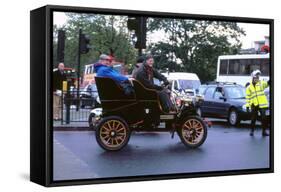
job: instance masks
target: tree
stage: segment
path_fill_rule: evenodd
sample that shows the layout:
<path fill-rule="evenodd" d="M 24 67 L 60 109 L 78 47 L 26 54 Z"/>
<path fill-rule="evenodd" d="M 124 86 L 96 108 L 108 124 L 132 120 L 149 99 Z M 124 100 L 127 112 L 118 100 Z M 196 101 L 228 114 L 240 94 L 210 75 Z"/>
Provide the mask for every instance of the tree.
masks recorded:
<path fill-rule="evenodd" d="M 80 27 L 84 33 L 90 37 L 90 42 L 92 49 L 88 53 L 81 56 L 81 65 L 93 63 L 97 61 L 101 53 L 114 54 L 116 60 L 127 64 L 125 65 L 135 63 L 136 53 L 135 49 L 131 44 L 130 35 L 127 29 L 127 16 L 116 16 L 96 14 L 87 14 L 67 13 L 68 20 L 66 24 L 60 28 L 66 31 L 65 52 L 65 64 L 66 66 L 75 68 L 77 66 L 78 44 L 78 34 Z M 55 63 L 57 42 L 56 41 L 58 27 L 54 24 L 53 33 L 54 39 L 53 43 L 54 57 L 54 65 Z"/>
<path fill-rule="evenodd" d="M 149 46 L 149 51 L 156 56 L 155 59 L 156 66 L 159 68 L 168 68 L 172 71 L 183 71 L 196 73 L 203 82 L 214 80 L 216 75 L 217 59 L 219 55 L 232 54 L 237 54 L 241 46 L 240 37 L 246 33 L 235 23 L 231 22 L 198 20 L 174 19 L 165 19 L 155 18 L 153 19 L 149 19 L 148 25 L 148 29 L 151 33 L 159 31 L 164 31 L 166 34 L 166 40 L 154 43 Z"/>

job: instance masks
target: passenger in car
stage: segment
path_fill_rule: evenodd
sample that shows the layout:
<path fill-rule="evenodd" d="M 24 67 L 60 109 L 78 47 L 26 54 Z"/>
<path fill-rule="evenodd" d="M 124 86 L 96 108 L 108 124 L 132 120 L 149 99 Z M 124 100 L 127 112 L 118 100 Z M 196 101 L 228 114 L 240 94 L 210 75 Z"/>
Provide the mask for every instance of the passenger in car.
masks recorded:
<path fill-rule="evenodd" d="M 169 85 L 169 83 L 166 77 L 153 68 L 154 60 L 152 55 L 147 55 L 142 66 L 137 70 L 136 75 L 136 79 L 142 83 L 146 88 L 153 89 L 157 91 L 159 95 L 160 99 L 161 105 L 165 112 L 169 112 L 174 111 L 174 107 L 170 99 L 169 95 L 165 89 L 161 86 L 155 85 L 153 81 L 153 78 L 155 78 L 159 80 L 164 82 L 164 85 Z"/>
<path fill-rule="evenodd" d="M 101 54 L 98 62 L 94 64 L 94 67 L 97 74 L 97 77 L 108 77 L 113 79 L 114 80 L 123 88 L 126 95 L 130 95 L 134 94 L 134 90 L 128 78 L 120 74 L 115 70 L 113 69 L 111 59 L 108 55 L 104 54 Z"/>
<path fill-rule="evenodd" d="M 132 77 L 135 78 L 136 78 L 137 71 L 140 69 L 143 64 L 144 60 L 144 58 L 145 57 L 141 56 L 137 58 L 137 62 L 132 72 Z"/>

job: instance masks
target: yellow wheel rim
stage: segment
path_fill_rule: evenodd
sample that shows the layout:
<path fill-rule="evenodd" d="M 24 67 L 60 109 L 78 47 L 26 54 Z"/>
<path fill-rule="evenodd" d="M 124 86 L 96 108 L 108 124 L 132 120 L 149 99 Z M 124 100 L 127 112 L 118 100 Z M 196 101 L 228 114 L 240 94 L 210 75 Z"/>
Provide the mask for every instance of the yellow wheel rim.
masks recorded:
<path fill-rule="evenodd" d="M 117 120 L 109 120 L 103 124 L 100 130 L 100 137 L 102 142 L 108 147 L 113 148 L 118 147 L 123 144 L 126 139 L 127 135 L 127 131 L 125 126 L 121 121 Z"/>
<path fill-rule="evenodd" d="M 182 135 L 184 140 L 188 143 L 192 145 L 199 143 L 202 139 L 204 134 L 204 129 L 203 125 L 199 120 L 195 119 L 189 119 L 183 124 L 182 129 Z"/>

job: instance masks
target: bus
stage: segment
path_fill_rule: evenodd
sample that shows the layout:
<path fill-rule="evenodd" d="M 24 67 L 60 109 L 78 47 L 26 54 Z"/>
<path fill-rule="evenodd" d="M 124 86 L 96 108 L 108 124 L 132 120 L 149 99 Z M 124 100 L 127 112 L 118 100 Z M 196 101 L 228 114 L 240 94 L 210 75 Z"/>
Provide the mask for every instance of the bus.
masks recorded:
<path fill-rule="evenodd" d="M 261 71 L 261 75 L 260 79 L 265 80 L 269 80 L 270 66 L 269 54 L 251 54 L 245 55 L 247 54 L 243 55 L 226 55 L 220 56 L 218 57 L 217 68 L 217 74 L 216 81 L 219 82 L 231 82 L 239 84 L 243 86 L 247 83 L 251 81 L 251 73 L 255 70 L 259 69 Z"/>

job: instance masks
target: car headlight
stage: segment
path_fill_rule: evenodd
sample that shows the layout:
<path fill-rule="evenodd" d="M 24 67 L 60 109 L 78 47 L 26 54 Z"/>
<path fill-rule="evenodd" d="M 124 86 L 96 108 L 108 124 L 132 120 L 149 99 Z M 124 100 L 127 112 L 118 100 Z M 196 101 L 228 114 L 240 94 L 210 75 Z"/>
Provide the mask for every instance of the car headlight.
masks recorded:
<path fill-rule="evenodd" d="M 247 112 L 247 108 L 245 103 L 242 107 L 242 111 Z"/>

